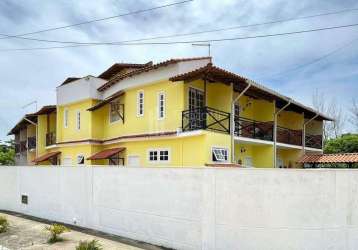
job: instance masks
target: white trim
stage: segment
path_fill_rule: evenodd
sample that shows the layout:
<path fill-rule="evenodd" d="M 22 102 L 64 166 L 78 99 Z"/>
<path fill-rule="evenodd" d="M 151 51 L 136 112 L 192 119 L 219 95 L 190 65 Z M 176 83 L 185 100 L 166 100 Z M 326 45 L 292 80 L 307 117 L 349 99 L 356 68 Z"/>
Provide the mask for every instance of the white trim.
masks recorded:
<path fill-rule="evenodd" d="M 166 98 L 165 91 L 159 91 L 157 95 L 157 119 L 160 120 L 164 120 L 166 116 Z M 161 105 L 160 107 L 161 101 L 161 96 L 163 96 L 163 117 L 160 116 L 161 112 Z"/>
<path fill-rule="evenodd" d="M 177 135 L 179 137 L 186 137 L 197 136 L 205 134 L 208 131 L 202 130 L 194 130 L 192 131 L 178 132 Z"/>
<path fill-rule="evenodd" d="M 119 98 L 118 98 L 114 100 L 110 102 L 109 101 L 108 109 L 109 117 L 108 115 L 109 120 L 108 124 L 111 125 L 119 122 L 121 120 L 120 116 L 118 120 L 112 122 L 111 119 L 111 106 L 112 102 L 115 102 L 117 100 L 119 103 Z"/>
<path fill-rule="evenodd" d="M 151 164 L 171 163 L 171 148 L 150 148 L 148 149 L 147 150 L 147 162 Z M 160 160 L 160 152 L 163 151 L 168 151 L 168 160 Z M 151 161 L 150 158 L 150 152 L 154 152 L 152 151 L 157 152 L 157 160 L 155 161 Z"/>
<path fill-rule="evenodd" d="M 218 146 L 214 145 L 216 146 L 211 146 L 210 155 L 210 161 L 213 163 L 227 163 L 231 161 L 229 161 L 230 151 L 228 147 L 221 146 Z M 214 149 L 225 150 L 227 151 L 226 159 L 227 158 L 225 161 L 214 161 L 212 160 L 213 156 L 212 158 L 214 151 Z"/>
<path fill-rule="evenodd" d="M 144 89 L 143 91 L 142 89 L 137 91 L 136 102 L 137 117 L 143 117 L 144 115 L 145 98 Z M 140 113 L 140 94 L 142 94 L 142 101 L 143 99 L 142 106 L 142 113 Z"/>
<path fill-rule="evenodd" d="M 310 147 L 305 147 L 304 149 L 307 151 L 318 152 L 322 153 L 323 151 L 323 149 L 314 148 Z"/>
<path fill-rule="evenodd" d="M 64 114 L 63 112 L 64 116 L 63 114 L 64 118 L 63 120 L 64 122 L 64 128 L 68 128 L 68 123 L 69 119 L 68 121 L 69 115 L 69 109 L 68 108 L 64 108 Z"/>
<path fill-rule="evenodd" d="M 273 141 L 262 140 L 260 139 L 246 138 L 248 137 L 235 136 L 235 141 L 237 141 L 241 143 L 252 144 L 256 144 L 269 145 L 273 145 Z"/>
<path fill-rule="evenodd" d="M 293 144 L 280 143 L 275 144 L 277 145 L 277 148 L 284 148 L 297 149 L 302 150 L 302 146 L 292 145 Z"/>
<path fill-rule="evenodd" d="M 56 148 L 59 146 L 57 144 L 53 144 L 53 145 L 46 146 L 45 149 L 51 149 Z"/>
<path fill-rule="evenodd" d="M 81 130 L 81 112 L 80 110 L 76 110 L 75 121 L 76 126 L 76 130 L 79 131 Z"/>

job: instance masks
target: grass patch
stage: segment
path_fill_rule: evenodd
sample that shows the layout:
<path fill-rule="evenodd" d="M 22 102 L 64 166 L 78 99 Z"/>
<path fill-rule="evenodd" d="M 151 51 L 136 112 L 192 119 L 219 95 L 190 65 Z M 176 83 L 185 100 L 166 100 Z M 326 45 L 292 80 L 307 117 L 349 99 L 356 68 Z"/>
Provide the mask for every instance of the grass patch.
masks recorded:
<path fill-rule="evenodd" d="M 64 239 L 59 236 L 62 235 L 60 234 L 71 231 L 66 226 L 59 224 L 53 224 L 48 226 L 47 227 L 46 225 L 45 230 L 50 233 L 50 238 L 48 239 L 48 243 L 51 244 L 58 242 L 63 241 L 63 240 Z"/>
<path fill-rule="evenodd" d="M 76 250 L 101 250 L 103 249 L 101 245 L 98 241 L 99 240 L 94 240 L 90 241 L 80 241 L 78 246 L 76 246 Z"/>
<path fill-rule="evenodd" d="M 2 216 L 0 216 L 0 233 L 3 233 L 7 231 L 9 227 L 9 223 L 6 217 Z"/>

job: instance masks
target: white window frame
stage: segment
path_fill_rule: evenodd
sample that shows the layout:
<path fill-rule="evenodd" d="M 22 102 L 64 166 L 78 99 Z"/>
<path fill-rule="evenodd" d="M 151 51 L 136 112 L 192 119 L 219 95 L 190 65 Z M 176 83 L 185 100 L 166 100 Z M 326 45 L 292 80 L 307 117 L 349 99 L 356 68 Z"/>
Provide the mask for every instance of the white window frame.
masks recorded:
<path fill-rule="evenodd" d="M 75 116 L 76 122 L 76 130 L 79 130 L 77 131 L 81 130 L 81 114 L 80 110 L 77 110 L 76 113 L 76 118 Z"/>
<path fill-rule="evenodd" d="M 66 108 L 64 110 L 64 128 L 68 128 L 68 122 L 69 114 L 69 110 L 70 109 Z"/>
<path fill-rule="evenodd" d="M 121 118 L 120 116 L 119 119 L 115 121 L 111 121 L 111 115 L 112 111 L 111 113 L 111 107 L 112 103 L 117 102 L 119 102 L 118 98 L 117 100 L 115 100 L 109 103 L 109 124 L 113 124 L 118 122 L 122 119 Z"/>
<path fill-rule="evenodd" d="M 229 149 L 226 147 L 215 146 L 211 147 L 211 161 L 215 163 L 228 163 L 229 161 Z M 215 150 L 225 150 L 226 152 L 226 159 L 214 161 L 213 158 L 213 154 L 214 154 L 216 159 L 221 158 L 221 153 L 217 152 L 215 154 Z"/>
<path fill-rule="evenodd" d="M 85 165 L 85 155 L 83 154 L 78 154 L 76 157 L 76 164 L 79 165 Z M 79 161 L 79 157 L 83 157 L 83 164 L 80 164 Z"/>
<path fill-rule="evenodd" d="M 144 115 L 144 100 L 145 102 L 144 90 L 139 90 L 137 93 L 137 117 L 143 117 Z M 142 95 L 142 98 L 140 98 L 140 95 Z M 141 101 L 142 99 L 142 103 Z"/>
<path fill-rule="evenodd" d="M 158 120 L 162 120 L 165 119 L 166 113 L 166 96 L 164 91 L 160 91 L 159 93 L 158 91 L 157 100 L 157 114 Z M 161 114 L 161 97 L 163 97 L 163 113 L 161 117 Z"/>
<path fill-rule="evenodd" d="M 171 152 L 170 148 L 150 148 L 152 149 L 148 149 L 147 154 L 147 161 L 150 163 L 170 163 L 171 161 Z M 160 152 L 162 151 L 167 151 L 168 153 L 168 160 L 160 160 Z M 157 152 L 157 160 L 150 160 L 150 152 Z"/>

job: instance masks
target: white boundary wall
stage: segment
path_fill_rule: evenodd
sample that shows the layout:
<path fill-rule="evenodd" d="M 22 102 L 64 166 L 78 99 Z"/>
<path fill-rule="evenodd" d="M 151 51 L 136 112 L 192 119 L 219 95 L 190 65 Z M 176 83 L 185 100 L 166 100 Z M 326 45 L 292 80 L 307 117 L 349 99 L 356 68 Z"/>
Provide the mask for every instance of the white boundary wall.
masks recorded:
<path fill-rule="evenodd" d="M 71 224 L 76 219 L 77 225 L 177 249 L 268 250 L 279 250 L 358 249 L 358 170 L 291 170 L 269 169 L 175 168 L 127 168 L 103 167 L 0 167 L 0 209 L 15 211 L 39 217 Z M 21 194 L 28 194 L 29 205 L 21 204 Z"/>

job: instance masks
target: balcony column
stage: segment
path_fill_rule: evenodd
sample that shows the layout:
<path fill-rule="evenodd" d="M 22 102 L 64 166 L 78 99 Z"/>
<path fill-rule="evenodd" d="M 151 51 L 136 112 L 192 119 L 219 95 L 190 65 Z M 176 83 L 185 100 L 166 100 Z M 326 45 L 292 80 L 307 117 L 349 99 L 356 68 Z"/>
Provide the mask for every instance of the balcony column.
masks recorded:
<path fill-rule="evenodd" d="M 315 114 L 315 116 L 307 121 L 305 123 L 304 121 L 303 127 L 302 138 L 303 136 L 302 141 L 302 146 L 303 154 L 305 154 L 305 150 L 306 146 L 305 147 L 306 141 L 306 125 L 312 121 L 319 116 L 317 115 L 319 114 Z"/>
<path fill-rule="evenodd" d="M 289 100 L 287 104 L 283 107 L 277 111 L 275 111 L 274 116 L 274 129 L 273 133 L 274 145 L 274 168 L 278 167 L 277 166 L 277 118 L 279 114 L 280 113 L 285 109 L 291 104 L 291 100 Z M 276 105 L 275 103 L 275 107 L 276 109 Z"/>
<path fill-rule="evenodd" d="M 248 84 L 244 90 L 235 98 L 234 97 L 234 85 L 232 82 L 232 101 L 231 105 L 230 126 L 231 144 L 231 163 L 235 164 L 235 143 L 234 139 L 235 129 L 235 105 L 239 100 L 251 86 L 252 85 L 251 82 L 247 82 Z"/>
<path fill-rule="evenodd" d="M 36 137 L 35 141 L 36 140 L 35 156 L 36 157 L 38 157 L 38 146 L 37 142 L 38 134 L 38 124 L 34 122 L 29 119 L 28 120 L 25 116 L 24 120 L 28 121 L 29 123 L 35 126 L 35 131 L 36 131 L 35 133 Z"/>

